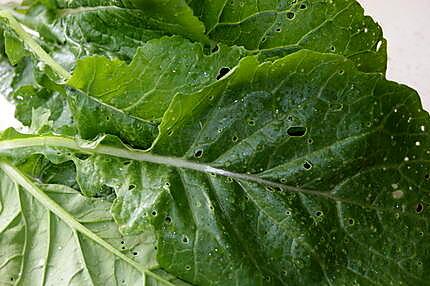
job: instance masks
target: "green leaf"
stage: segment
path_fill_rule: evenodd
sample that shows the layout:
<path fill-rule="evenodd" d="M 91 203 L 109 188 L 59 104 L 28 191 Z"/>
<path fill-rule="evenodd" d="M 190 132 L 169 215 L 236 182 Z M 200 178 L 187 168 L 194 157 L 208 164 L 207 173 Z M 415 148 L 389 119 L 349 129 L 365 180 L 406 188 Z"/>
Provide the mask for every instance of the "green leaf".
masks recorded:
<path fill-rule="evenodd" d="M 0 251 L 0 279 L 1 284 L 35 285 L 33 283 L 69 285 L 135 285 L 148 283 L 152 285 L 184 285 L 163 273 L 150 272 L 147 268 L 156 266 L 154 259 L 154 239 L 152 235 L 123 236 L 116 229 L 114 221 L 109 213 L 110 203 L 83 197 L 76 191 L 60 185 L 37 185 L 24 176 L 19 170 L 1 161 L 0 166 L 0 203 L 1 207 L 0 222 L 0 241 L 3 246 Z"/>
<path fill-rule="evenodd" d="M 271 63 L 258 63 L 254 57 L 244 59 L 232 75 L 196 93 L 176 95 L 163 118 L 159 136 L 150 153 L 131 149 L 108 137 L 95 142 L 87 142 L 60 136 L 30 136 L 13 139 L 4 134 L 4 140 L 0 142 L 0 153 L 15 159 L 35 152 L 58 156 L 73 151 L 78 180 L 87 194 L 97 194 L 101 183 L 114 189 L 117 197 L 111 209 L 122 233 L 132 235 L 153 230 L 157 240 L 157 262 L 167 271 L 195 285 L 228 285 L 237 281 L 244 285 L 347 285 L 352 284 L 403 285 L 425 283 L 430 278 L 428 272 L 429 212 L 429 114 L 423 111 L 416 92 L 404 86 L 385 80 L 381 74 L 367 74 L 359 72 L 353 63 L 340 56 L 323 54 L 304 50 Z M 90 155 L 79 159 L 79 154 Z"/>
<path fill-rule="evenodd" d="M 131 59 L 135 53 L 137 47 L 152 39 L 156 39 L 166 35 L 179 35 L 208 44 L 208 40 L 204 33 L 204 26 L 193 13 L 184 0 L 164 0 L 160 1 L 150 0 L 117 1 L 105 0 L 97 0 L 85 1 L 75 0 L 73 1 L 59 1 L 58 19 L 60 27 L 65 30 L 72 45 L 78 44 L 80 49 L 88 54 L 97 53 L 117 54 L 126 59 Z"/>
<path fill-rule="evenodd" d="M 5 42 L 5 52 L 9 59 L 12 65 L 16 65 L 18 63 L 26 56 L 26 52 L 23 43 L 10 34 L 5 32 L 4 40 Z"/>
<path fill-rule="evenodd" d="M 50 112 L 48 119 L 55 123 L 55 129 L 57 130 L 63 127 L 68 127 L 69 129 L 72 121 L 70 112 L 63 95 L 58 92 L 52 92 L 44 88 L 38 89 L 33 86 L 22 86 L 13 93 L 12 98 L 16 105 L 15 117 L 26 126 L 30 126 L 35 115 L 33 114 L 35 110 L 39 110 L 43 109 Z"/>
<path fill-rule="evenodd" d="M 208 36 L 213 40 L 230 45 L 243 45 L 248 49 L 261 53 L 263 58 L 274 58 L 281 57 L 301 49 L 308 49 L 323 52 L 341 54 L 353 60 L 360 70 L 368 72 L 385 72 L 387 59 L 386 52 L 386 43 L 383 37 L 381 28 L 369 17 L 364 15 L 362 7 L 354 0 L 321 0 L 278 1 L 266 0 L 262 1 L 244 0 L 235 0 L 231 1 L 221 0 L 210 1 L 190 0 L 190 5 L 194 10 L 196 15 L 205 23 Z"/>
<path fill-rule="evenodd" d="M 128 64 L 119 60 L 112 60 L 99 56 L 89 57 L 78 61 L 77 66 L 67 84 L 83 92 L 70 94 L 70 104 L 73 112 L 76 125 L 82 137 L 90 139 L 102 133 L 114 134 L 129 143 L 142 148 L 148 148 L 157 134 L 157 126 L 174 95 L 179 92 L 186 93 L 192 93 L 217 81 L 223 74 L 219 73 L 233 68 L 245 53 L 242 48 L 221 46 L 218 52 L 206 55 L 201 44 L 193 43 L 180 37 L 166 37 L 150 41 L 139 48 L 132 62 Z"/>

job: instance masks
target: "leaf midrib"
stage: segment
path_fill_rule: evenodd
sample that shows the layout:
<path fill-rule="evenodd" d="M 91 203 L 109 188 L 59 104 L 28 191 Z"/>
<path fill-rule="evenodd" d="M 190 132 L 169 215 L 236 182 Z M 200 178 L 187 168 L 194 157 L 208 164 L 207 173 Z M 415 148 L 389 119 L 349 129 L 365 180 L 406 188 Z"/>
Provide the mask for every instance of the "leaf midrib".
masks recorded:
<path fill-rule="evenodd" d="M 324 198 L 336 202 L 340 202 L 358 206 L 366 209 L 385 210 L 371 205 L 364 205 L 354 201 L 344 198 L 338 197 L 329 192 L 325 192 L 287 185 L 269 180 L 261 177 L 255 174 L 246 174 L 229 171 L 206 164 L 189 161 L 182 158 L 152 154 L 145 151 L 130 148 L 126 146 L 120 147 L 110 146 L 95 142 L 83 140 L 79 143 L 75 140 L 70 138 L 58 136 L 34 136 L 32 137 L 12 139 L 0 141 L 0 156 L 5 153 L 23 148 L 40 147 L 64 148 L 90 155 L 103 155 L 110 156 L 137 161 L 169 166 L 170 167 L 179 168 L 197 171 L 202 173 L 219 175 L 225 177 L 229 177 L 234 179 L 247 181 L 275 188 L 281 191 L 286 191 L 292 193 L 301 193 Z M 260 174 L 265 176 L 265 173 Z"/>
<path fill-rule="evenodd" d="M 160 281 L 166 285 L 175 286 L 175 285 L 150 270 L 143 267 L 133 260 L 122 253 L 83 225 L 79 222 L 44 192 L 39 187 L 16 168 L 10 164 L 0 160 L 0 169 L 18 185 L 22 187 L 49 211 L 53 213 L 66 223 L 72 229 L 86 236 L 93 241 L 103 247 L 108 251 L 127 263 L 137 270 L 142 274 L 144 280 L 146 275 L 150 276 Z"/>
<path fill-rule="evenodd" d="M 291 192 L 308 194 L 326 197 L 330 197 L 330 194 L 323 192 L 291 186 L 265 179 L 253 174 L 248 174 L 238 173 L 218 168 L 213 167 L 207 164 L 199 163 L 186 160 L 182 158 L 152 154 L 145 151 L 123 147 L 123 148 L 99 144 L 94 147 L 94 142 L 88 141 L 84 141 L 80 144 L 74 139 L 58 136 L 35 136 L 32 137 L 4 140 L 0 142 L 0 153 L 23 148 L 40 147 L 66 148 L 87 154 L 98 154 L 151 163 L 173 167 L 192 170 L 204 173 L 220 175 L 220 176 L 229 177 L 240 180 L 245 180 Z"/>

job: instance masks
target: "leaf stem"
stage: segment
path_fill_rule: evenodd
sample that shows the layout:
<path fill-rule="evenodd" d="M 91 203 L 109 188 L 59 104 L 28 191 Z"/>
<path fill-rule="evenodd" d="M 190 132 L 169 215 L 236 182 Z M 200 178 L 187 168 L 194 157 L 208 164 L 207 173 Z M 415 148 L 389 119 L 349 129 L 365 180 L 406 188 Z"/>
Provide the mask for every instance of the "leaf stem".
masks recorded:
<path fill-rule="evenodd" d="M 23 28 L 22 26 L 9 11 L 5 10 L 0 10 L 0 17 L 7 20 L 7 24 L 18 36 L 31 51 L 33 53 L 43 62 L 51 68 L 55 72 L 65 80 L 69 79 L 71 76 L 71 74 L 54 60 Z"/>
<path fill-rule="evenodd" d="M 143 267 L 135 261 L 122 253 L 100 237 L 80 223 L 71 215 L 66 211 L 56 202 L 51 198 L 26 176 L 19 170 L 15 167 L 6 162 L 0 161 L 0 167 L 14 182 L 22 187 L 45 207 L 57 216 L 73 229 L 81 233 L 121 259 L 129 264 L 143 274 L 150 276 L 164 283 L 165 285 L 174 286 L 171 282 Z"/>
<path fill-rule="evenodd" d="M 33 136 L 35 137 L 20 138 L 0 141 L 0 154 L 5 151 L 23 148 L 49 146 L 59 148 L 65 148 L 81 152 L 87 154 L 99 154 L 117 157 L 127 159 L 186 169 L 193 170 L 204 173 L 211 173 L 222 176 L 236 179 L 249 181 L 260 184 L 277 188 L 291 192 L 307 194 L 328 197 L 332 197 L 327 193 L 290 186 L 284 184 L 271 181 L 252 174 L 246 174 L 233 172 L 218 168 L 213 167 L 207 164 L 198 163 L 180 158 L 153 154 L 140 150 L 123 147 L 104 145 L 98 142 L 84 141 L 82 143 L 67 137 L 55 136 Z"/>

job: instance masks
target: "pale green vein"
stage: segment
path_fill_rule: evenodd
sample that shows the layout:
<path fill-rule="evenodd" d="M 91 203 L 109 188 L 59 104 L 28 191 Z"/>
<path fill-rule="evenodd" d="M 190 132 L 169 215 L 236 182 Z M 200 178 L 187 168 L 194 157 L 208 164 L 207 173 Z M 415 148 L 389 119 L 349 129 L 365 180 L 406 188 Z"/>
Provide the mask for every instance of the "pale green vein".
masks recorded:
<path fill-rule="evenodd" d="M 0 18 L 3 18 L 6 25 L 9 26 L 31 51 L 38 58 L 48 66 L 55 72 L 65 80 L 69 79 L 72 76 L 69 72 L 56 62 L 53 59 L 49 54 L 45 52 L 41 46 L 25 31 L 22 25 L 15 18 L 10 12 L 6 10 L 2 10 L 0 13 Z"/>
<path fill-rule="evenodd" d="M 31 137 L 0 141 L 0 153 L 10 150 L 31 147 L 42 147 L 50 146 L 56 148 L 65 148 L 74 150 L 88 154 L 100 154 L 138 161 L 140 161 L 179 168 L 193 170 L 204 173 L 210 173 L 222 176 L 229 177 L 239 180 L 249 181 L 263 185 L 270 186 L 291 192 L 307 194 L 331 198 L 331 195 L 327 193 L 290 186 L 264 179 L 258 176 L 251 174 L 246 174 L 233 172 L 213 167 L 209 165 L 190 161 L 180 158 L 153 154 L 140 150 L 123 147 L 107 146 L 100 143 L 96 145 L 94 142 L 84 141 L 79 142 L 70 138 L 58 136 L 36 136 Z"/>
<path fill-rule="evenodd" d="M 84 235 L 107 250 L 133 267 L 144 275 L 150 276 L 169 286 L 175 286 L 173 284 L 162 277 L 143 267 L 135 261 L 122 253 L 100 237 L 80 223 L 44 192 L 33 182 L 15 167 L 7 163 L 0 161 L 0 167 L 14 182 L 22 187 L 45 207 L 57 216 L 73 229 Z"/>

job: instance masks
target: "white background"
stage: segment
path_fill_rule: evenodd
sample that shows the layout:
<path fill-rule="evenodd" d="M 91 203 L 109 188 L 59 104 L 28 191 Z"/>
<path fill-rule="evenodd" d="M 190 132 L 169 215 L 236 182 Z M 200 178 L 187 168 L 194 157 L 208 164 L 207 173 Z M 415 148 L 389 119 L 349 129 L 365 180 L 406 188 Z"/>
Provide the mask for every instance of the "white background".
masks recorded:
<path fill-rule="evenodd" d="M 372 16 L 383 28 L 385 36 L 388 40 L 388 49 L 389 57 L 387 77 L 392 80 L 406 84 L 416 89 L 420 94 L 424 104 L 425 109 L 430 110 L 430 15 L 430 0 L 358 0 L 364 7 L 367 14 Z M 0 130 L 12 126 L 19 126 L 13 116 L 14 111 L 12 106 L 5 101 L 0 95 Z"/>

